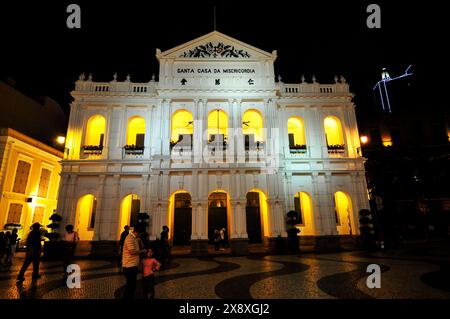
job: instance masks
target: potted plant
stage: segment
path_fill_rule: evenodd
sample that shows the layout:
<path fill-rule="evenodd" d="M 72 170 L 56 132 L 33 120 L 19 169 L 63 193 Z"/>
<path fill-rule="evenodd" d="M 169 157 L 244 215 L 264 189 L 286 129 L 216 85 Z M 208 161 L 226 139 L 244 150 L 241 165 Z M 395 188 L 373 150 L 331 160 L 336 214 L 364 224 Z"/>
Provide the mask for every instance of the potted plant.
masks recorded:
<path fill-rule="evenodd" d="M 149 214 L 144 212 L 145 213 L 138 213 L 137 216 L 137 221 L 136 225 L 142 225 L 144 229 L 147 230 L 147 228 L 149 225 L 148 221 L 150 217 Z M 142 240 L 145 247 L 148 247 L 149 245 L 149 235 L 146 230 L 141 235 L 141 240 Z"/>
<path fill-rule="evenodd" d="M 298 253 L 299 251 L 299 243 L 300 245 L 299 239 L 300 239 L 298 235 L 301 231 L 294 225 L 297 225 L 299 220 L 298 212 L 292 210 L 287 213 L 287 223 L 290 227 L 289 226 L 287 230 L 288 238 L 288 244 L 289 250 L 293 253 Z"/>
<path fill-rule="evenodd" d="M 60 221 L 62 220 L 62 216 L 54 212 L 49 219 L 52 222 L 48 225 L 46 227 L 50 229 L 50 232 L 47 232 L 44 236 L 49 239 L 49 240 L 44 243 L 44 259 L 49 260 L 58 260 L 62 258 L 63 254 L 64 246 L 64 242 L 58 240 L 60 237 L 60 233 L 57 231 L 60 226 Z"/>

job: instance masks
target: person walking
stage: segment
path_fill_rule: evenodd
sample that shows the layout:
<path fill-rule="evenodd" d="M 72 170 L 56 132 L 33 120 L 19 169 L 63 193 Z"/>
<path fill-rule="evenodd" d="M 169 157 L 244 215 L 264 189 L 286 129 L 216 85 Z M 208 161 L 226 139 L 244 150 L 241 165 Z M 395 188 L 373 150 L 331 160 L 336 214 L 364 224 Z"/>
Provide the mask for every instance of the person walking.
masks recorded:
<path fill-rule="evenodd" d="M 6 250 L 7 248 L 5 234 L 6 233 L 0 232 L 0 266 L 4 265 L 3 264 L 3 260 L 5 255 L 6 255 Z"/>
<path fill-rule="evenodd" d="M 162 231 L 160 235 L 161 245 L 161 257 L 160 255 L 161 261 L 162 263 L 166 263 L 165 262 L 170 260 L 170 254 L 169 235 L 169 229 L 167 226 L 163 226 Z"/>
<path fill-rule="evenodd" d="M 140 254 L 145 253 L 145 249 L 140 249 L 138 237 L 143 230 L 143 228 L 141 225 L 137 225 L 130 234 L 129 233 L 124 242 L 122 258 L 122 267 L 126 282 L 124 294 L 124 299 L 134 299 L 134 295 L 135 291 L 139 265 L 140 263 Z"/>
<path fill-rule="evenodd" d="M 31 228 L 32 229 L 27 238 L 26 243 L 26 251 L 25 260 L 20 270 L 17 278 L 17 282 L 21 283 L 25 280 L 24 275 L 29 265 L 33 262 L 33 268 L 32 279 L 35 280 L 40 278 L 39 269 L 40 257 L 42 249 L 41 240 L 41 234 L 40 229 L 41 225 L 38 223 L 34 223 Z"/>
<path fill-rule="evenodd" d="M 224 228 L 223 227 L 220 231 L 220 240 L 222 248 L 223 249 L 225 249 L 227 247 L 226 234 L 226 229 Z"/>
<path fill-rule="evenodd" d="M 76 247 L 79 240 L 78 232 L 74 231 L 74 226 L 70 224 L 65 227 L 66 233 L 64 237 L 64 242 L 65 240 L 64 247 L 65 254 L 64 259 L 64 272 L 65 276 L 68 276 L 67 268 L 74 261 Z"/>
<path fill-rule="evenodd" d="M 215 228 L 213 237 L 214 243 L 214 245 L 215 251 L 219 251 L 220 249 L 221 241 L 221 237 L 220 232 L 216 229 Z"/>
<path fill-rule="evenodd" d="M 5 257 L 4 262 L 6 266 L 10 266 L 11 264 L 11 232 L 7 231 L 5 234 L 4 241 L 4 245 Z"/>
<path fill-rule="evenodd" d="M 154 271 L 160 269 L 161 265 L 156 259 L 152 257 L 153 253 L 152 249 L 146 249 L 146 255 L 143 259 L 141 265 L 142 263 L 142 268 L 143 276 L 142 280 L 143 284 L 143 289 L 144 299 L 154 299 L 155 295 L 155 291 L 154 287 L 155 283 L 155 278 Z"/>
<path fill-rule="evenodd" d="M 119 243 L 120 248 L 119 253 L 119 260 L 118 265 L 120 268 L 122 259 L 123 252 L 123 248 L 126 237 L 128 236 L 130 231 L 130 227 L 127 225 L 124 226 L 124 231 L 121 233 Z"/>
<path fill-rule="evenodd" d="M 10 242 L 11 240 L 11 245 L 10 247 L 11 251 L 10 256 L 11 260 L 11 264 L 12 264 L 12 260 L 15 254 L 17 248 L 18 240 L 18 231 L 15 227 L 12 232 Z"/>

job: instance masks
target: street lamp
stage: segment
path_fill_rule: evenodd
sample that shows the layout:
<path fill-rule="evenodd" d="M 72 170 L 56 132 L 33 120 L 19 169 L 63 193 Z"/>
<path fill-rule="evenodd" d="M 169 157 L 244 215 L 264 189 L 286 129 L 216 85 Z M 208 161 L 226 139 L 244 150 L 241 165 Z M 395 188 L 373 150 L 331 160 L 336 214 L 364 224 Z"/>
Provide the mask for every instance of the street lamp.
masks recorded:
<path fill-rule="evenodd" d="M 366 135 L 362 135 L 360 138 L 361 143 L 364 145 L 368 143 L 369 139 Z"/>
<path fill-rule="evenodd" d="M 59 136 L 56 138 L 56 142 L 61 145 L 64 145 L 66 139 L 65 136 Z"/>

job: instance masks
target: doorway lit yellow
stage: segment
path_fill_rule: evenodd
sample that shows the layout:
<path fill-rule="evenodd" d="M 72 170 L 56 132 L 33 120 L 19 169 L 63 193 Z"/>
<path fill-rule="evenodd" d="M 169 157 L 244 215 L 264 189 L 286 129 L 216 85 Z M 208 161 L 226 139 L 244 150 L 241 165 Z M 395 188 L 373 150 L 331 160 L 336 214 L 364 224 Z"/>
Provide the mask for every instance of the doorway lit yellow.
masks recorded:
<path fill-rule="evenodd" d="M 104 144 L 104 138 L 106 127 L 106 121 L 104 117 L 100 115 L 95 115 L 91 117 L 90 117 L 87 123 L 86 133 L 85 140 L 85 145 L 94 145 L 96 146 Z"/>
<path fill-rule="evenodd" d="M 251 192 L 257 192 L 259 195 L 259 204 L 261 216 L 262 227 L 262 231 L 263 237 L 268 237 L 269 235 L 269 221 L 268 214 L 267 197 L 265 193 L 259 189 L 252 189 L 248 191 Z"/>
<path fill-rule="evenodd" d="M 78 233 L 81 240 L 85 240 L 89 241 L 93 239 L 95 223 L 96 203 L 96 198 L 92 194 L 88 194 L 81 197 L 78 201 L 76 212 L 76 218 L 74 228 Z"/>
<path fill-rule="evenodd" d="M 139 199 L 138 195 L 134 194 L 129 194 L 122 199 L 120 210 L 120 221 L 118 234 L 120 235 L 126 225 L 131 226 L 132 226 L 131 219 L 132 210 L 132 206 L 133 200 L 139 200 Z"/>
<path fill-rule="evenodd" d="M 339 191 L 334 194 L 335 210 L 337 217 L 337 230 L 339 235 L 355 235 L 355 225 L 353 216 L 353 212 L 351 200 L 349 194 Z"/>
<path fill-rule="evenodd" d="M 341 122 L 340 121 L 337 117 L 333 116 L 329 116 L 324 119 L 324 126 L 327 145 L 343 145 L 344 141 Z"/>
<path fill-rule="evenodd" d="M 145 135 L 146 130 L 146 126 L 145 119 L 141 117 L 137 116 L 134 116 L 129 119 L 128 123 L 126 144 L 129 145 L 136 145 L 137 143 L 137 136 L 141 134 Z"/>
<path fill-rule="evenodd" d="M 177 194 L 184 193 L 189 194 L 187 191 L 183 190 L 179 190 L 172 193 L 172 194 L 169 199 L 169 203 L 167 219 L 167 225 L 169 228 L 169 239 L 172 240 L 173 238 L 175 211 L 175 195 Z"/>
<path fill-rule="evenodd" d="M 296 226 L 301 230 L 300 234 L 302 236 L 311 236 L 315 235 L 314 219 L 313 212 L 313 208 L 311 196 L 305 192 L 299 192 L 295 194 L 294 198 L 296 209 L 300 209 L 299 213 L 301 214 L 301 223 Z"/>

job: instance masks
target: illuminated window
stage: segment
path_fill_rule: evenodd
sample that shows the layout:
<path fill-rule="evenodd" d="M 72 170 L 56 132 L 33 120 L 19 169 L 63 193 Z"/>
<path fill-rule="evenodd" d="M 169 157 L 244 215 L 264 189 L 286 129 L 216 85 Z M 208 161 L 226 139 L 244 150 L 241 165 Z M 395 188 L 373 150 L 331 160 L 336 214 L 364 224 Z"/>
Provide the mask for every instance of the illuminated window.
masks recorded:
<path fill-rule="evenodd" d="M 40 197 L 47 197 L 49 187 L 50 183 L 51 171 L 47 169 L 42 169 L 41 171 L 41 175 L 40 177 L 38 191 L 37 196 Z"/>
<path fill-rule="evenodd" d="M 186 110 L 179 110 L 174 113 L 172 117 L 171 134 L 171 142 L 174 144 L 182 139 L 184 140 L 186 136 L 190 136 L 192 141 L 193 131 L 194 127 L 192 114 Z"/>
<path fill-rule="evenodd" d="M 225 193 L 219 192 L 215 192 L 211 194 L 208 199 L 209 203 L 208 204 L 209 207 L 227 207 L 227 194 Z"/>
<path fill-rule="evenodd" d="M 12 203 L 14 204 L 10 204 L 7 221 L 8 225 L 9 223 L 20 224 L 21 219 L 21 215 L 23 206 L 22 204 Z"/>
<path fill-rule="evenodd" d="M 129 145 L 133 145 L 142 147 L 144 146 L 145 138 L 146 124 L 144 118 L 136 116 L 135 117 L 131 117 L 128 122 L 126 144 Z"/>
<path fill-rule="evenodd" d="M 25 194 L 27 186 L 31 165 L 30 163 L 20 160 L 19 161 L 17 167 L 14 183 L 12 192 L 18 193 Z"/>
<path fill-rule="evenodd" d="M 306 149 L 306 140 L 305 129 L 303 120 L 299 117 L 290 117 L 288 120 L 287 124 L 288 128 L 289 144 L 290 149 Z"/>
<path fill-rule="evenodd" d="M 327 144 L 327 145 L 331 146 L 332 145 L 342 145 L 345 143 L 344 142 L 341 123 L 339 119 L 337 117 L 333 116 L 329 116 L 325 118 L 324 123 L 325 133 Z"/>
<path fill-rule="evenodd" d="M 208 139 L 211 140 L 211 135 L 221 135 L 225 139 L 227 133 L 228 123 L 228 119 L 227 115 L 224 111 L 220 110 L 217 109 L 210 112 L 208 116 Z"/>
<path fill-rule="evenodd" d="M 263 133 L 263 119 L 259 111 L 255 110 L 248 110 L 243 114 L 242 119 L 242 124 L 243 134 L 246 135 L 253 135 L 254 139 L 255 142 L 260 140 L 260 142 L 264 140 Z"/>
<path fill-rule="evenodd" d="M 340 120 L 334 116 L 329 116 L 325 118 L 324 123 L 325 136 L 328 150 L 329 153 L 341 153 L 345 151 L 345 148 L 342 128 Z"/>
<path fill-rule="evenodd" d="M 85 140 L 85 145 L 99 146 L 103 146 L 104 144 L 104 139 L 106 127 L 106 121 L 104 117 L 100 115 L 95 115 L 91 117 L 90 117 L 88 121 L 87 126 Z"/>
<path fill-rule="evenodd" d="M 43 206 L 36 206 L 34 210 L 33 219 L 32 223 L 36 223 L 37 222 L 41 224 L 43 223 L 45 211 L 45 207 Z"/>

